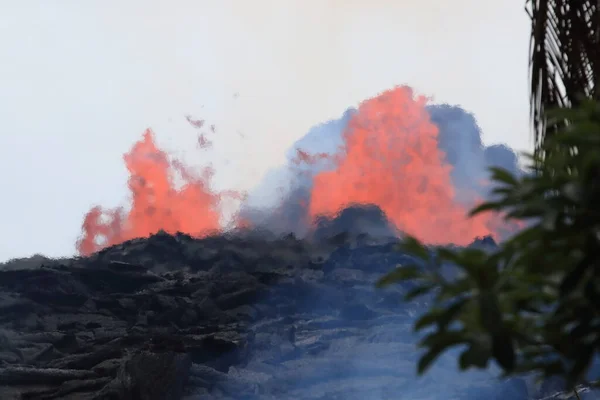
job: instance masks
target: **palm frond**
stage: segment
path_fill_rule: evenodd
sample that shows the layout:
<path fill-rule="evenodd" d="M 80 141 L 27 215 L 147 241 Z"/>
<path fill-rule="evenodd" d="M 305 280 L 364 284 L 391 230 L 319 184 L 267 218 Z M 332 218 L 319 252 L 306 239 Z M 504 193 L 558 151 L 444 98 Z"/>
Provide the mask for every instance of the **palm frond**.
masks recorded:
<path fill-rule="evenodd" d="M 526 0 L 526 9 L 532 22 L 530 45 L 530 66 L 529 70 L 531 83 L 530 92 L 531 118 L 536 150 L 540 150 L 545 138 L 556 132 L 557 126 L 550 126 L 545 116 L 545 110 L 557 107 L 570 107 L 576 105 L 582 98 L 597 97 L 598 93 L 594 90 L 600 75 L 600 0 Z"/>

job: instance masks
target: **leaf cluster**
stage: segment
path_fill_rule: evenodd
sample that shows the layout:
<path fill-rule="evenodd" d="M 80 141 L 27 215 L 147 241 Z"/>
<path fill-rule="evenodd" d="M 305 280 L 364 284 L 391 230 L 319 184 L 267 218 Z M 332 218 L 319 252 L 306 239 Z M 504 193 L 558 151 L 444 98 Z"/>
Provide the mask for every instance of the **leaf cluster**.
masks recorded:
<path fill-rule="evenodd" d="M 492 359 L 501 366 L 506 375 L 533 373 L 541 377 L 559 375 L 571 386 L 584 381 L 593 357 L 600 348 L 600 104 L 589 101 L 574 109 L 560 109 L 549 113 L 550 117 L 570 121 L 560 132 L 547 140 L 543 159 L 538 155 L 530 155 L 530 172 L 519 178 L 500 168 L 491 168 L 491 175 L 495 185 L 491 201 L 482 204 L 470 212 L 471 216 L 486 212 L 501 213 L 505 218 L 524 222 L 526 227 L 494 249 L 439 247 L 431 250 L 411 236 L 405 238 L 401 250 L 426 263 L 425 268 L 417 264 L 399 266 L 380 280 L 378 286 L 384 286 L 400 282 L 412 282 L 412 289 L 404 297 L 409 302 L 425 294 L 432 297 L 429 308 L 416 322 L 414 327 L 417 332 L 427 328 L 427 333 L 419 345 L 426 349 L 418 364 L 418 372 L 423 373 L 439 355 L 452 347 L 461 346 L 463 350 L 458 361 L 461 369 L 487 367 Z M 453 264 L 458 271 L 451 278 L 441 272 L 444 264 Z"/>

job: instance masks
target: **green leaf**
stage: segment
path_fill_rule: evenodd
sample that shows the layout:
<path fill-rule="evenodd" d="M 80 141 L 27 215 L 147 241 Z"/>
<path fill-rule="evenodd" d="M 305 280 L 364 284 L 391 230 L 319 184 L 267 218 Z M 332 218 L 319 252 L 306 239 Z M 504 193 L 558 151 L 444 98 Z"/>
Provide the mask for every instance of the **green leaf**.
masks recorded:
<path fill-rule="evenodd" d="M 572 292 L 582 279 L 587 269 L 592 258 L 591 254 L 587 254 L 582 261 L 579 262 L 565 277 L 561 283 L 560 288 L 560 292 L 561 296 L 565 296 Z"/>
<path fill-rule="evenodd" d="M 486 202 L 474 208 L 469 212 L 468 216 L 471 217 L 487 211 L 491 211 L 500 210 L 504 207 L 505 203 L 503 202 Z"/>
<path fill-rule="evenodd" d="M 407 235 L 404 239 L 400 246 L 405 252 L 418 258 L 426 261 L 430 261 L 430 253 L 423 244 L 414 237 Z"/>
<path fill-rule="evenodd" d="M 504 183 L 511 186 L 515 186 L 519 183 L 515 176 L 505 169 L 496 167 L 492 167 L 488 169 L 491 173 L 491 179 L 495 181 Z"/>
<path fill-rule="evenodd" d="M 423 279 L 426 275 L 419 266 L 414 265 L 410 265 L 404 266 L 399 265 L 396 269 L 385 275 L 377 281 L 376 286 L 381 288 L 393 284 L 405 281 L 419 279 Z"/>
<path fill-rule="evenodd" d="M 430 291 L 436 287 L 436 285 L 430 284 L 425 284 L 412 289 L 404 295 L 405 302 L 406 301 L 410 301 L 418 297 L 428 294 Z"/>
<path fill-rule="evenodd" d="M 593 304 L 600 304 L 600 292 L 598 288 L 596 280 L 589 280 L 585 286 L 584 293 L 587 299 Z"/>
<path fill-rule="evenodd" d="M 477 342 L 471 344 L 468 348 L 461 353 L 459 357 L 459 368 L 462 370 L 468 369 L 469 367 L 474 366 L 478 368 L 486 368 L 489 361 L 491 355 L 489 349 L 488 349 L 479 343 Z"/>
<path fill-rule="evenodd" d="M 480 318 L 482 325 L 485 330 L 493 335 L 502 331 L 503 331 L 503 325 L 502 316 L 496 294 L 490 291 L 487 291 L 480 294 L 479 299 Z"/>
<path fill-rule="evenodd" d="M 495 279 L 493 275 L 494 271 L 494 267 L 490 263 L 488 255 L 483 249 L 468 248 L 455 252 L 450 250 L 440 249 L 440 256 L 448 261 L 452 262 L 465 271 L 469 277 L 475 281 L 478 285 L 482 285 L 487 278 Z"/>
<path fill-rule="evenodd" d="M 446 261 L 453 263 L 457 263 L 457 264 L 461 262 L 461 256 L 460 251 L 452 250 L 454 249 L 444 248 L 439 248 L 437 252 L 438 257 L 443 260 Z"/>
<path fill-rule="evenodd" d="M 427 327 L 436 323 L 440 317 L 442 310 L 438 309 L 432 309 L 427 313 L 423 314 L 420 318 L 418 318 L 413 327 L 414 331 L 419 331 Z"/>
<path fill-rule="evenodd" d="M 492 354 L 500 366 L 506 371 L 510 371 L 514 368 L 515 362 L 515 352 L 513 342 L 511 337 L 507 331 L 492 336 Z"/>
<path fill-rule="evenodd" d="M 440 330 L 444 330 L 455 318 L 463 309 L 467 304 L 470 300 L 470 298 L 464 298 L 457 301 L 442 312 L 440 314 L 436 321 Z"/>
<path fill-rule="evenodd" d="M 427 336 L 421 343 L 421 347 L 427 347 L 430 349 L 420 358 L 418 365 L 418 373 L 421 375 L 442 352 L 454 346 L 462 344 L 467 342 L 467 338 L 463 331 L 438 331 Z"/>
<path fill-rule="evenodd" d="M 441 354 L 444 350 L 444 348 L 437 346 L 439 347 L 434 347 L 429 350 L 419 359 L 417 369 L 417 373 L 420 375 L 424 374 L 431 365 Z"/>
<path fill-rule="evenodd" d="M 429 334 L 419 342 L 419 347 L 433 347 L 438 346 L 451 347 L 459 344 L 468 342 L 468 332 L 462 328 L 461 330 L 439 330 Z"/>
<path fill-rule="evenodd" d="M 579 182 L 570 182 L 563 185 L 562 189 L 563 196 L 575 203 L 580 203 L 582 195 L 582 191 L 581 186 Z"/>
<path fill-rule="evenodd" d="M 476 288 L 473 284 L 471 280 L 465 277 L 461 277 L 463 278 L 458 278 L 444 286 L 444 288 L 438 295 L 437 299 L 441 301 L 441 300 L 453 298 L 457 296 L 465 294 Z"/>
<path fill-rule="evenodd" d="M 569 372 L 567 378 L 567 383 L 569 386 L 573 386 L 580 381 L 583 377 L 585 371 L 587 371 L 594 355 L 594 348 L 591 346 L 580 346 L 575 362 Z"/>

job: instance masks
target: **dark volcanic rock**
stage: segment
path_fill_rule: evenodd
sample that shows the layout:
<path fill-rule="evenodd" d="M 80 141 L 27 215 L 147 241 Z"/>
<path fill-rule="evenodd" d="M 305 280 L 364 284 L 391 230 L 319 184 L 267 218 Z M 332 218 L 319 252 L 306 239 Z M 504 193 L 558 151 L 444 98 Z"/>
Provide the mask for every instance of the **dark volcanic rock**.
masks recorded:
<path fill-rule="evenodd" d="M 370 204 L 366 205 L 362 205 L 357 204 L 345 208 L 332 218 L 325 216 L 318 218 L 316 222 L 316 228 L 312 234 L 315 239 L 320 240 L 334 237 L 341 234 L 359 235 L 367 233 L 372 236 L 383 237 L 394 237 L 399 233 L 392 224 L 390 224 L 384 212 L 378 206 Z"/>
<path fill-rule="evenodd" d="M 134 355 L 122 363 L 114 379 L 101 390 L 94 398 L 100 400 L 124 399 L 141 400 L 178 400 L 183 396 L 185 384 L 187 383 L 192 362 L 190 356 L 184 353 L 166 352 L 159 353 L 151 352 L 144 352 Z"/>
<path fill-rule="evenodd" d="M 411 259 L 395 251 L 389 239 L 380 242 L 365 235 L 340 235 L 332 226 L 334 236 L 318 244 L 289 237 L 267 240 L 258 235 L 216 236 L 198 240 L 182 234 L 171 236 L 163 233 L 108 248 L 90 257 L 67 260 L 50 260 L 38 257 L 38 266 L 20 260 L 0 270 L 0 399 L 143 400 L 184 399 L 336 399 L 353 400 L 414 399 L 525 398 L 528 387 L 519 381 L 495 385 L 491 374 L 458 375 L 455 358 L 442 359 L 425 378 L 417 379 L 414 374 L 416 356 L 411 324 L 417 311 L 400 304 L 401 287 L 375 291 L 374 283 L 385 271 Z"/>

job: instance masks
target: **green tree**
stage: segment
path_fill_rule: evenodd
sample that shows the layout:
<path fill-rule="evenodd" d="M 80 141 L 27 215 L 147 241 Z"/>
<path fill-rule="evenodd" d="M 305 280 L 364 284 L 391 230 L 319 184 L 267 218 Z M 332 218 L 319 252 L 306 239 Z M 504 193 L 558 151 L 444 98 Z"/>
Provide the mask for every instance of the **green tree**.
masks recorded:
<path fill-rule="evenodd" d="M 409 302 L 420 296 L 431 296 L 430 308 L 415 322 L 414 330 L 431 329 L 420 344 L 425 351 L 418 364 L 418 372 L 423 373 L 438 356 L 451 347 L 464 346 L 458 361 L 460 368 L 486 368 L 492 358 L 500 365 L 506 375 L 533 373 L 541 377 L 560 375 L 572 386 L 584 382 L 593 357 L 600 348 L 600 187 L 597 178 L 600 165 L 600 104 L 590 100 L 581 102 L 578 107 L 551 112 L 549 122 L 570 121 L 556 134 L 545 139 L 542 150 L 547 154 L 542 161 L 531 155 L 531 173 L 519 178 L 502 169 L 492 168 L 493 199 L 472 210 L 471 215 L 487 212 L 502 212 L 507 218 L 527 221 L 527 227 L 494 249 L 435 247 L 427 247 L 411 236 L 407 237 L 401 247 L 421 262 L 399 266 L 380 280 L 379 286 L 409 281 L 414 289 L 406 293 L 405 300 Z M 450 263 L 456 266 L 457 274 L 451 278 L 442 274 L 441 263 Z"/>

